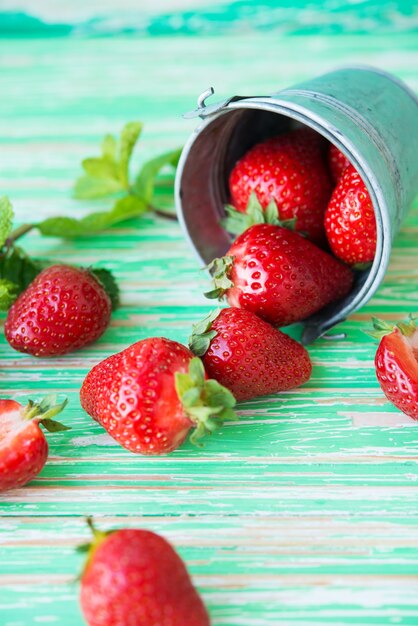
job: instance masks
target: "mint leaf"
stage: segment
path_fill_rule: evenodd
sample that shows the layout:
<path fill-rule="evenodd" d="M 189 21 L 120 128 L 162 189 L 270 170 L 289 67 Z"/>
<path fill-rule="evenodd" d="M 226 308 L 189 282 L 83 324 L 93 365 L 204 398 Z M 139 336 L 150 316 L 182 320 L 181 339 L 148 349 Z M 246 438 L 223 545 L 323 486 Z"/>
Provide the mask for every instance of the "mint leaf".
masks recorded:
<path fill-rule="evenodd" d="M 181 149 L 178 149 L 165 153 L 150 160 L 144 164 L 135 181 L 133 189 L 135 194 L 146 200 L 146 202 L 151 204 L 153 203 L 154 191 L 156 183 L 156 179 L 161 170 L 166 166 L 170 166 L 176 169 L 181 152 Z"/>
<path fill-rule="evenodd" d="M 87 236 L 108 228 L 112 225 L 139 215 L 147 210 L 147 206 L 141 199 L 134 196 L 126 196 L 116 201 L 113 207 L 110 211 L 95 212 L 79 219 L 68 217 L 55 217 L 49 218 L 37 224 L 36 226 L 44 236 L 50 236 L 68 238 L 75 238 L 83 236 Z"/>
<path fill-rule="evenodd" d="M 134 121 L 126 124 L 121 132 L 119 143 L 119 178 L 123 185 L 127 187 L 129 184 L 129 164 L 132 153 L 136 143 L 142 131 L 143 125 L 140 121 Z"/>
<path fill-rule="evenodd" d="M 0 199 L 0 248 L 2 248 L 10 234 L 11 233 L 14 214 L 13 213 L 12 206 L 7 196 L 2 196 Z"/>
<path fill-rule="evenodd" d="M 77 199 L 95 199 L 105 197 L 119 192 L 125 189 L 124 185 L 120 181 L 113 178 L 99 178 L 88 175 L 83 175 L 76 180 L 73 192 L 73 196 Z"/>
<path fill-rule="evenodd" d="M 101 146 L 102 156 L 106 158 L 110 159 L 114 162 L 116 162 L 117 145 L 117 141 L 113 135 L 108 134 L 103 138 Z"/>
<path fill-rule="evenodd" d="M 82 162 L 82 166 L 85 171 L 89 176 L 100 179 L 115 179 L 117 182 L 118 171 L 116 162 L 112 158 L 106 157 L 97 158 L 95 157 L 91 157 L 83 160 Z"/>
<path fill-rule="evenodd" d="M 0 311 L 7 311 L 16 299 L 18 295 L 19 289 L 18 285 L 6 279 L 0 278 Z"/>

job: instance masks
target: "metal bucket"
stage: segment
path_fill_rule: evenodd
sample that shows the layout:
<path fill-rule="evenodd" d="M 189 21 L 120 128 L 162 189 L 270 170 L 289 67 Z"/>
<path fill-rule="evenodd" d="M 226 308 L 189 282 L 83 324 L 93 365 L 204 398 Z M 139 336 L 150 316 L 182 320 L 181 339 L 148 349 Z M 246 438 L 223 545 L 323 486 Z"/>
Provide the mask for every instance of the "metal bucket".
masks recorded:
<path fill-rule="evenodd" d="M 304 321 L 303 343 L 310 343 L 365 304 L 377 290 L 387 269 L 393 240 L 418 188 L 418 99 L 408 87 L 395 77 L 374 68 L 355 67 L 338 70 L 268 96 L 252 97 L 235 97 L 207 106 L 205 100 L 214 93 L 212 88 L 198 98 L 198 108 L 185 117 L 200 117 L 203 121 L 196 129 L 184 148 L 177 171 L 176 184 L 176 201 L 178 216 L 187 237 L 201 262 L 207 264 L 214 258 L 224 255 L 231 243 L 230 236 L 219 223 L 224 214 L 223 206 L 228 200 L 228 177 L 235 163 L 250 147 L 268 137 L 302 124 L 313 128 L 337 146 L 355 166 L 366 184 L 374 206 L 378 231 L 376 254 L 371 268 L 358 274 L 353 289 L 346 298 L 330 305 Z"/>

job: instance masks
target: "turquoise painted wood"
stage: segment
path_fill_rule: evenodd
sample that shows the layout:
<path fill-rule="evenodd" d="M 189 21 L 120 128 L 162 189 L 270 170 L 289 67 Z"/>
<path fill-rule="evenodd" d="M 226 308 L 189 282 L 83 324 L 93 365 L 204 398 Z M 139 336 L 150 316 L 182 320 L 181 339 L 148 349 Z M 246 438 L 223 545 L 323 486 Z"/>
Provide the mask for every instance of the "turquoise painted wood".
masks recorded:
<path fill-rule="evenodd" d="M 396 240 L 388 275 L 373 300 L 340 327 L 348 334 L 345 342 L 318 341 L 309 348 L 314 364 L 312 379 L 301 389 L 241 405 L 240 422 L 227 425 L 200 450 L 188 443 L 168 457 L 144 458 L 124 451 L 80 409 L 77 391 L 88 369 L 102 358 L 150 335 L 163 335 L 185 342 L 192 324 L 211 308 L 201 294 L 207 283 L 177 225 L 149 216 L 120 225 L 96 237 L 74 242 L 28 236 L 24 243 L 36 255 L 69 262 L 100 263 L 113 270 L 121 283 L 123 304 L 103 338 L 90 348 L 60 359 L 38 360 L 13 352 L 0 336 L 0 396 L 9 398 L 38 397 L 52 390 L 69 396 L 65 417 L 72 431 L 50 436 L 50 460 L 38 478 L 24 488 L 0 496 L 0 622 L 1 626 L 82 625 L 76 579 L 82 559 L 73 549 L 89 536 L 83 517 L 92 513 L 104 528 L 118 526 L 147 527 L 165 534 L 184 557 L 211 613 L 214 626 L 418 625 L 418 430 L 415 424 L 387 403 L 378 386 L 373 370 L 374 342 L 362 332 L 372 314 L 395 320 L 418 308 L 417 203 Z M 196 95 L 213 83 L 220 99 L 234 93 L 263 93 L 278 89 L 345 63 L 369 63 L 393 71 L 418 92 L 418 41 L 414 32 L 413 7 L 396 9 L 388 48 L 388 37 L 361 34 L 334 10 L 324 14 L 331 22 L 346 25 L 337 36 L 319 31 L 312 13 L 286 13 L 290 30 L 299 30 L 290 17 L 297 15 L 304 35 L 286 36 L 283 23 L 244 34 L 243 3 L 214 3 L 226 17 L 218 35 L 201 2 L 194 8 L 210 34 L 165 36 L 117 34 L 107 38 L 76 37 L 74 22 L 86 24 L 95 11 L 77 0 L 60 21 L 60 9 L 43 12 L 28 0 L 21 5 L 44 22 L 44 30 L 0 40 L 0 189 L 12 198 L 20 221 L 61 213 L 83 215 L 93 204 L 72 201 L 70 191 L 82 158 L 95 152 L 102 134 L 118 131 L 127 120 L 140 118 L 147 126 L 134 164 L 184 142 L 195 124 L 181 119 L 181 113 L 194 107 Z M 357 17 L 360 33 L 373 16 L 370 2 L 349 10 L 350 21 Z M 177 0 L 175 10 L 166 5 L 163 12 L 187 12 L 189 2 Z M 59 23 L 68 24 L 68 36 L 52 37 Z M 120 10 L 125 16 L 134 4 L 124 0 Z M 256 15 L 268 15 L 254 2 Z M 297 338 L 301 332 L 296 326 L 289 331 Z M 388 28 L 383 8 L 382 31 Z M 153 23 L 167 22 L 155 16 Z"/>

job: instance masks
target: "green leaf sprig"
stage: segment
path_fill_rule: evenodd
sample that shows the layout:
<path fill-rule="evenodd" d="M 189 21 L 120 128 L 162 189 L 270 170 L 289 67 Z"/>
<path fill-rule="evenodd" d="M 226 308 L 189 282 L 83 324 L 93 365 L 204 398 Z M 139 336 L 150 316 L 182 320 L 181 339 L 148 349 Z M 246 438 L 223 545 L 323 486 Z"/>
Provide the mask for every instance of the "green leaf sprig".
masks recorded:
<path fill-rule="evenodd" d="M 0 197 L 0 311 L 7 311 L 21 292 L 25 290 L 40 272 L 47 267 L 53 264 L 49 261 L 31 258 L 21 247 L 16 245 L 16 241 L 19 237 L 30 229 L 30 225 L 22 225 L 13 231 L 13 211 L 11 203 L 7 197 Z M 116 282 L 110 271 L 103 268 L 89 268 L 102 285 L 112 301 L 112 309 L 117 308 L 119 301 L 119 290 Z"/>
<path fill-rule="evenodd" d="M 111 208 L 103 211 L 94 211 L 79 219 L 69 216 L 61 216 L 51 217 L 37 223 L 25 224 L 11 234 L 13 242 L 31 230 L 36 228 L 45 236 L 72 238 L 91 236 L 116 224 L 141 215 L 147 212 L 151 212 L 172 220 L 176 220 L 175 214 L 164 206 L 173 204 L 172 190 L 175 171 L 181 154 L 181 149 L 170 151 L 153 158 L 145 163 L 132 181 L 130 174 L 130 163 L 133 152 L 143 128 L 143 123 L 133 120 L 124 126 L 118 139 L 108 134 L 102 139 L 100 156 L 87 158 L 82 161 L 83 174 L 76 180 L 73 191 L 74 198 L 82 200 L 95 200 L 107 198 L 113 202 Z M 0 249 L 2 244 L 1 240 L 3 232 L 8 232 L 8 218 L 4 214 L 4 223 L 0 221 Z M 171 171 L 170 176 L 163 177 L 161 173 L 166 167 Z M 168 202 L 161 202 L 167 195 L 168 189 Z"/>
<path fill-rule="evenodd" d="M 130 175 L 130 163 L 133 152 L 143 128 L 143 123 L 136 121 L 125 124 L 118 139 L 111 135 L 106 135 L 101 143 L 101 156 L 87 158 L 82 161 L 83 175 L 78 178 L 74 187 L 74 197 L 81 200 L 90 200 L 108 198 L 113 201 L 113 206 L 107 211 L 93 212 L 80 219 L 65 216 L 51 217 L 35 225 L 43 235 L 70 238 L 74 238 L 91 235 L 106 229 L 115 224 L 141 215 L 150 211 L 170 219 L 176 219 L 173 214 L 159 206 L 160 187 L 168 184 L 159 180 L 160 171 L 169 166 L 173 172 L 169 184 L 171 193 L 173 176 L 181 153 L 180 149 L 164 153 L 146 162 L 132 181 Z M 172 204 L 172 193 L 170 199 Z"/>

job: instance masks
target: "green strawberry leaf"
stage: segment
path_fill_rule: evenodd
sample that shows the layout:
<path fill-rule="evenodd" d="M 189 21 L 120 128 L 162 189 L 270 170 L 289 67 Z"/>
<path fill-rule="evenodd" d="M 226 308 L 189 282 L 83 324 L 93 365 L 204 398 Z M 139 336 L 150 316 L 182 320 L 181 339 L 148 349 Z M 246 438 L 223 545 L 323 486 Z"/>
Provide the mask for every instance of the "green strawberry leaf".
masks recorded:
<path fill-rule="evenodd" d="M 166 166 L 170 166 L 176 169 L 181 152 L 181 149 L 177 149 L 158 156 L 150 160 L 143 165 L 135 181 L 133 189 L 135 194 L 142 198 L 149 204 L 153 204 L 154 196 L 154 191 L 157 177 L 161 170 Z"/>
<path fill-rule="evenodd" d="M 119 179 L 126 188 L 129 186 L 129 165 L 133 150 L 142 131 L 143 125 L 140 121 L 133 121 L 127 123 L 121 131 L 119 143 Z"/>
<path fill-rule="evenodd" d="M 91 542 L 87 543 L 81 544 L 75 548 L 76 552 L 81 553 L 87 553 L 90 551 L 91 547 Z"/>
<path fill-rule="evenodd" d="M 212 339 L 217 335 L 217 331 L 211 329 L 212 322 L 217 318 L 221 310 L 219 308 L 214 310 L 202 320 L 193 325 L 191 335 L 188 342 L 190 350 L 197 356 L 201 357 L 206 353 L 210 345 Z"/>
<path fill-rule="evenodd" d="M 213 379 L 210 379 L 206 381 L 205 389 L 206 387 L 206 400 L 209 407 L 216 407 L 220 406 L 224 408 L 232 408 L 235 406 L 236 402 L 235 398 L 231 392 L 227 388 L 223 386 L 217 381 Z"/>
<path fill-rule="evenodd" d="M 74 238 L 91 235 L 106 229 L 115 224 L 137 216 L 147 211 L 147 206 L 140 198 L 130 195 L 119 199 L 115 203 L 112 209 L 108 211 L 96 212 L 79 219 L 68 217 L 56 217 L 48 218 L 42 222 L 35 225 L 43 235 L 50 236 L 68 238 Z"/>
<path fill-rule="evenodd" d="M 18 285 L 6 279 L 0 278 L 0 311 L 7 311 L 16 299 L 18 295 L 19 289 Z"/>
<path fill-rule="evenodd" d="M 228 276 L 233 265 L 233 256 L 225 256 L 220 258 L 216 258 L 205 268 L 208 269 L 212 275 L 212 281 L 213 289 L 203 294 L 210 299 L 221 298 L 229 288 L 233 288 L 234 284 Z"/>
<path fill-rule="evenodd" d="M 176 372 L 175 377 L 175 386 L 178 396 L 182 403 L 185 412 L 189 418 L 195 425 L 195 429 L 190 439 L 193 444 L 200 445 L 199 441 L 205 434 L 211 434 L 222 426 L 225 420 L 236 420 L 237 416 L 234 410 L 236 400 L 230 391 L 212 379 L 206 379 L 203 364 L 199 358 L 195 357 L 190 361 L 188 373 Z"/>
<path fill-rule="evenodd" d="M 71 427 L 66 426 L 60 422 L 58 421 L 47 418 L 43 418 L 40 422 L 45 428 L 48 432 L 59 432 L 69 430 L 71 430 Z"/>
<path fill-rule="evenodd" d="M 258 224 L 271 224 L 294 230 L 296 225 L 296 218 L 285 220 L 281 220 L 279 216 L 279 211 L 274 199 L 269 203 L 265 210 L 263 210 L 254 191 L 250 196 L 245 212 L 238 211 L 234 206 L 230 205 L 225 206 L 226 217 L 220 221 L 228 232 L 235 235 L 239 235 L 252 226 Z"/>
<path fill-rule="evenodd" d="M 51 432 L 56 432 L 64 430 L 69 430 L 70 428 L 53 419 L 58 413 L 62 412 L 69 400 L 66 397 L 63 402 L 59 403 L 58 404 L 56 395 L 49 395 L 41 400 L 40 402 L 29 400 L 28 405 L 24 408 L 23 415 L 24 419 L 29 420 L 35 420 L 45 426 L 46 429 Z"/>
<path fill-rule="evenodd" d="M 177 372 L 175 376 L 175 381 L 176 389 L 178 396 L 182 398 L 188 391 L 194 388 L 194 383 L 188 373 Z"/>
<path fill-rule="evenodd" d="M 192 381 L 195 385 L 199 387 L 203 386 L 205 378 L 205 372 L 203 364 L 201 360 L 197 358 L 193 358 L 190 362 L 189 369 L 189 375 Z"/>
<path fill-rule="evenodd" d="M 363 332 L 372 337 L 379 340 L 383 338 L 385 335 L 389 334 L 395 330 L 395 326 L 393 323 L 389 323 L 376 317 L 371 317 L 372 325 L 372 330 L 364 330 Z"/>
<path fill-rule="evenodd" d="M 112 306 L 113 311 L 117 309 L 120 303 L 120 291 L 115 279 L 112 273 L 108 270 L 104 268 L 92 268 L 91 272 L 102 285 L 111 300 Z"/>
<path fill-rule="evenodd" d="M 0 198 L 0 249 L 3 247 L 10 234 L 12 230 L 13 220 L 14 215 L 12 207 L 10 200 L 5 195 Z"/>

